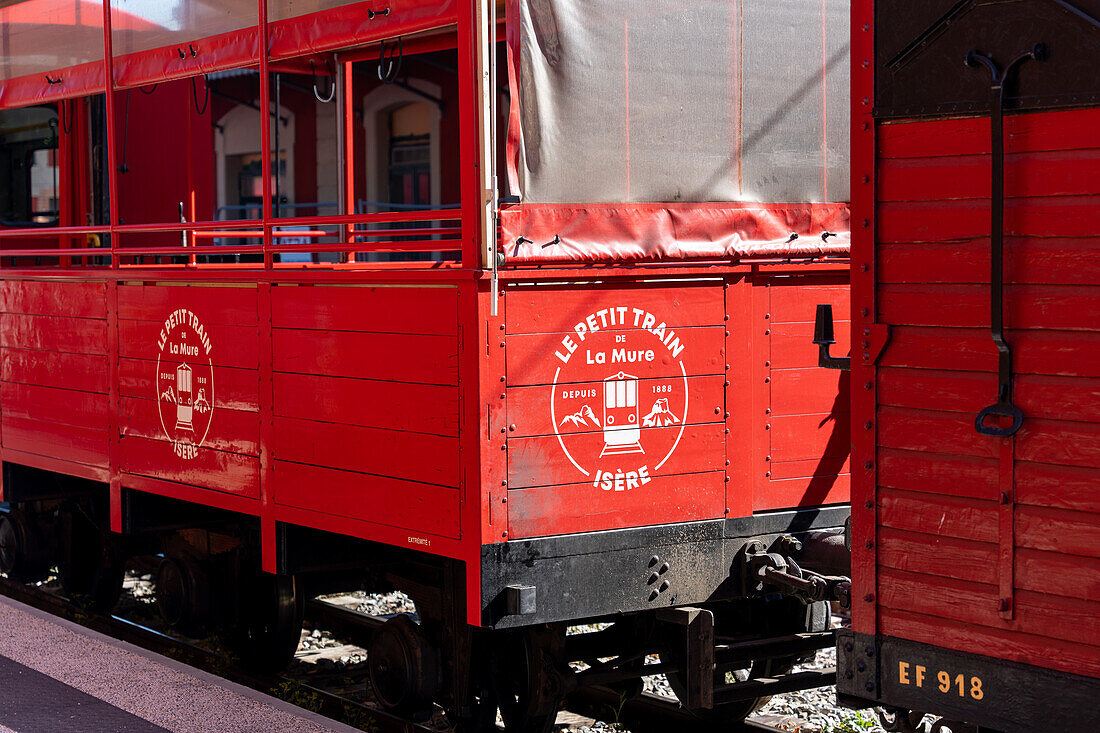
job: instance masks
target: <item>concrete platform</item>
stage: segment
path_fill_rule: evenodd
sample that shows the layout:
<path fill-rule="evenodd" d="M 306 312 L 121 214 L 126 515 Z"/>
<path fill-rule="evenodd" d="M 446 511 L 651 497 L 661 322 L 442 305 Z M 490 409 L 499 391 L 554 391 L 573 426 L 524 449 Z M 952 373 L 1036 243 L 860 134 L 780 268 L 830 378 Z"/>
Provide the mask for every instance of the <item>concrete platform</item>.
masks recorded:
<path fill-rule="evenodd" d="M 292 731 L 304 733 L 351 732 L 355 729 L 159 655 L 103 635 L 0 596 L 0 733 L 100 733 L 161 733 L 171 731 L 191 733 L 261 732 Z"/>

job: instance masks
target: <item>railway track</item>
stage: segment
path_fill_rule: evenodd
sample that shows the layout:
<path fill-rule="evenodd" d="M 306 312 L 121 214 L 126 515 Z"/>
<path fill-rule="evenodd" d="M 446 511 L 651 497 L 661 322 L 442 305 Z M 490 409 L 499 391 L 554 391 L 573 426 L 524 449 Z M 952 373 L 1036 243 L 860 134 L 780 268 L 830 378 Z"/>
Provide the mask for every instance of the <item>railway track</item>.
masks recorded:
<path fill-rule="evenodd" d="M 248 672 L 234 664 L 229 654 L 159 630 L 139 621 L 117 614 L 108 616 L 88 613 L 50 589 L 25 585 L 0 575 L 0 594 L 43 611 L 231 681 L 280 698 L 349 725 L 382 733 L 446 733 L 451 727 L 433 722 L 421 723 L 396 716 L 359 698 L 364 696 L 349 691 L 364 691 L 369 684 L 366 670 L 340 670 L 303 673 L 299 670 L 271 675 Z M 666 733 L 699 727 L 699 721 L 681 708 L 673 700 L 649 692 L 623 704 L 616 693 L 602 688 L 585 688 L 567 698 L 566 709 L 573 713 L 609 723 L 618 723 L 633 733 Z M 306 618 L 316 627 L 330 631 L 336 637 L 364 647 L 373 630 L 386 620 L 317 600 L 307 603 Z M 722 728 L 729 733 L 754 733 L 782 730 L 753 720 Z"/>

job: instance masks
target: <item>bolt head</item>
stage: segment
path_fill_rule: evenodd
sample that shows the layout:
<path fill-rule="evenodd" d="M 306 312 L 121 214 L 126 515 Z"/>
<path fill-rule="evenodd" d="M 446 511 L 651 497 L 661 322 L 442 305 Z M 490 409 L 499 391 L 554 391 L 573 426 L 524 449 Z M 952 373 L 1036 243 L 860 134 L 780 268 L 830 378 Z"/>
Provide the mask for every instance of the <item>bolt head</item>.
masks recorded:
<path fill-rule="evenodd" d="M 874 600 L 874 595 L 872 594 L 867 594 L 864 598 L 865 602 L 873 602 Z"/>

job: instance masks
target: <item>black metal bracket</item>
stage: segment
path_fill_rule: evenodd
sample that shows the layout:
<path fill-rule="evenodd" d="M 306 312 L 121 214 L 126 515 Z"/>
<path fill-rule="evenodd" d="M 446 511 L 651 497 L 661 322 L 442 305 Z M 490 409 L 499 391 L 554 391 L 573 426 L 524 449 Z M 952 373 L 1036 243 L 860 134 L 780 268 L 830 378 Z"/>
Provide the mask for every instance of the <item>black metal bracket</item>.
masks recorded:
<path fill-rule="evenodd" d="M 998 386 L 997 401 L 981 410 L 975 418 L 975 429 L 981 434 L 998 437 L 1013 436 L 1022 425 L 1024 414 L 1013 402 L 1012 377 L 1012 351 L 1004 336 L 1004 282 L 1003 278 L 1004 242 L 1004 147 L 1003 118 L 1006 87 L 1017 69 L 1028 60 L 1043 61 L 1048 57 L 1045 44 L 1036 43 L 1031 48 L 1020 53 L 1002 69 L 988 54 L 983 54 L 975 49 L 967 53 L 964 60 L 968 67 L 984 66 L 991 75 L 990 100 L 992 164 L 991 169 L 991 274 L 990 293 L 991 337 L 998 351 Z M 989 417 L 1003 417 L 1011 420 L 1011 425 L 1004 427 L 985 423 Z"/>
<path fill-rule="evenodd" d="M 843 370 L 851 370 L 851 357 L 835 357 L 830 355 L 830 347 L 836 343 L 834 338 L 832 308 L 831 304 L 817 304 L 814 337 L 813 341 L 819 348 L 819 367 L 828 369 Z"/>

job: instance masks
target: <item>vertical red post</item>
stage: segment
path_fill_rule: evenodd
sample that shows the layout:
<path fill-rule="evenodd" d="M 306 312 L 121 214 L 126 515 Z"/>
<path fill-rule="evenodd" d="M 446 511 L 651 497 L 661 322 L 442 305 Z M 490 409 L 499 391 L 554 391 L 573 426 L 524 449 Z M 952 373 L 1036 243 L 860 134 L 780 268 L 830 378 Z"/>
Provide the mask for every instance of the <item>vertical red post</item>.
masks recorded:
<path fill-rule="evenodd" d="M 113 46 L 111 18 L 111 4 L 106 0 L 103 4 L 104 66 L 104 81 L 106 132 L 107 172 L 109 194 L 109 223 L 108 228 L 110 239 L 111 267 L 117 269 L 119 265 L 117 234 L 115 229 L 119 222 L 118 183 L 117 179 L 115 130 L 116 125 L 114 101 L 113 58 Z"/>
<path fill-rule="evenodd" d="M 273 269 L 271 225 L 269 221 L 272 217 L 271 187 L 272 171 L 271 128 L 270 81 L 268 51 L 269 43 L 267 17 L 267 0 L 258 0 L 258 7 L 260 92 L 261 136 L 261 147 L 263 151 L 261 172 L 263 197 L 262 214 L 264 236 L 262 248 L 265 269 Z"/>
<path fill-rule="evenodd" d="M 344 156 L 344 167 L 345 209 L 342 213 L 352 215 L 356 213 L 355 167 L 354 88 L 353 61 L 343 61 L 343 95 L 344 129 L 343 142 L 344 148 L 341 152 Z M 345 237 L 348 244 L 353 242 L 355 225 L 349 223 L 345 229 Z M 345 259 L 351 263 L 355 262 L 356 252 L 348 252 Z"/>
<path fill-rule="evenodd" d="M 852 184 L 852 242 L 851 247 L 852 345 L 858 344 L 871 334 L 876 316 L 875 293 L 875 125 L 872 114 L 874 81 L 873 0 L 858 0 L 852 4 L 851 100 L 852 104 L 851 144 Z M 877 419 L 877 383 L 874 362 L 853 347 L 851 364 L 853 443 L 851 458 L 852 578 L 852 629 L 858 633 L 873 634 L 877 633 Z"/>
<path fill-rule="evenodd" d="M 478 125 L 478 90 L 476 79 L 475 53 L 477 53 L 476 0 L 466 0 L 459 4 L 457 15 L 459 150 L 461 218 L 461 261 L 464 268 L 476 268 L 480 267 L 480 205 L 482 198 L 480 186 L 481 179 Z"/>

